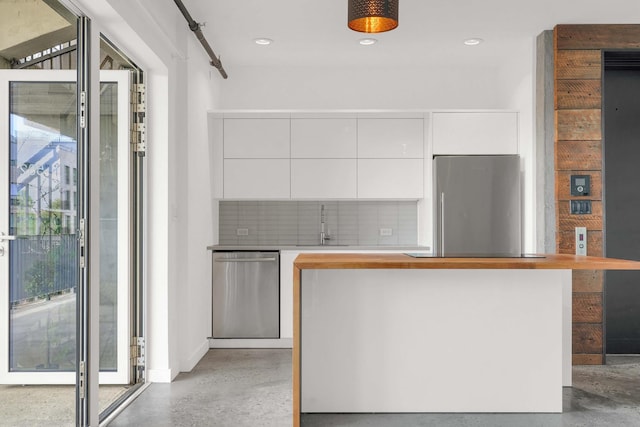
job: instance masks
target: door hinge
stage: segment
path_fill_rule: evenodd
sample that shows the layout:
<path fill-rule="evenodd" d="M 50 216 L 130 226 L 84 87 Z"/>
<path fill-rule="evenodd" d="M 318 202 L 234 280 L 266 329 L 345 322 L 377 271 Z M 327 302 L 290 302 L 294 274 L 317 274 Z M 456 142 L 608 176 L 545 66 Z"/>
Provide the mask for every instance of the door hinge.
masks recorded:
<path fill-rule="evenodd" d="M 142 337 L 132 337 L 132 343 L 130 347 L 130 351 L 131 355 L 130 357 L 134 365 L 140 367 L 144 367 L 145 361 L 145 339 Z"/>
<path fill-rule="evenodd" d="M 78 386 L 79 396 L 82 399 L 86 398 L 85 397 L 85 385 L 86 379 L 85 377 L 86 373 L 85 366 L 85 362 L 81 361 L 78 368 L 79 376 Z"/>
<path fill-rule="evenodd" d="M 145 121 L 146 115 L 146 89 L 145 84 L 141 83 L 132 85 L 131 102 L 132 117 L 131 130 L 131 144 L 133 152 L 145 154 L 146 149 L 146 125 Z"/>
<path fill-rule="evenodd" d="M 138 153 L 144 153 L 146 150 L 146 123 L 134 123 L 131 127 L 131 141 L 132 151 Z"/>
<path fill-rule="evenodd" d="M 80 268 L 85 268 L 85 219 L 83 218 L 79 220 L 78 237 L 80 249 L 80 254 L 79 258 Z"/>

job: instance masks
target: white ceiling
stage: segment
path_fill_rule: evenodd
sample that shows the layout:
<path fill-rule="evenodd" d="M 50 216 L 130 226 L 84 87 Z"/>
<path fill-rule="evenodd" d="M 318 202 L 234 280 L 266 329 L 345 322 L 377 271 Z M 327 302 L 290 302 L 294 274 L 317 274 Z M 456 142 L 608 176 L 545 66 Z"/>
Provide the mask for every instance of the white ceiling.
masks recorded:
<path fill-rule="evenodd" d="M 183 0 L 194 20 L 207 24 L 202 30 L 226 69 L 238 66 L 345 66 L 356 65 L 391 66 L 421 66 L 450 65 L 496 66 L 512 57 L 514 50 L 533 45 L 536 36 L 544 30 L 553 28 L 556 24 L 599 23 L 640 23 L 640 0 L 483 0 L 399 0 L 399 27 L 389 32 L 372 35 L 380 41 L 374 46 L 361 46 L 356 42 L 367 35 L 349 30 L 346 24 L 348 0 Z M 464 46 L 463 40 L 471 37 L 483 38 L 485 42 L 475 47 Z M 265 36 L 274 40 L 273 44 L 265 47 L 254 44 L 252 39 Z"/>

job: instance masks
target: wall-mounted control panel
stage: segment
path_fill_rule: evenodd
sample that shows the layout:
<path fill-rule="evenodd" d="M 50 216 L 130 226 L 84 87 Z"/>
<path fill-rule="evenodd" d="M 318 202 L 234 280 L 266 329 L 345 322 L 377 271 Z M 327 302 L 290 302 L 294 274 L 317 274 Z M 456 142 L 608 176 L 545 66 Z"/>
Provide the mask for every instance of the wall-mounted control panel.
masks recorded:
<path fill-rule="evenodd" d="M 586 227 L 575 227 L 575 251 L 576 255 L 587 255 L 587 231 Z"/>
<path fill-rule="evenodd" d="M 588 196 L 590 193 L 590 175 L 571 175 L 570 179 L 571 181 L 571 196 Z"/>

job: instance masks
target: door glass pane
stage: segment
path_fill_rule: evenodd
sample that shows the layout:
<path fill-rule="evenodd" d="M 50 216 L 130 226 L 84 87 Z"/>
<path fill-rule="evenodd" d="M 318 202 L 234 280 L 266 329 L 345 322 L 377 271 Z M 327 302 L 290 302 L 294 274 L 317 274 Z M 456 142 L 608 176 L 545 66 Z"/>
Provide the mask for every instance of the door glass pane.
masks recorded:
<path fill-rule="evenodd" d="M 101 371 L 115 371 L 117 367 L 117 316 L 118 230 L 118 163 L 118 103 L 117 83 L 101 83 L 100 108 L 100 277 L 100 357 L 99 362 Z"/>
<path fill-rule="evenodd" d="M 10 82 L 10 197 L 9 234 L 18 237 L 10 243 L 9 289 L 10 305 L 9 334 L 9 371 L 75 371 L 76 341 L 76 304 L 75 291 L 77 283 L 76 224 L 76 183 L 73 178 L 76 170 L 76 83 L 46 82 Z"/>

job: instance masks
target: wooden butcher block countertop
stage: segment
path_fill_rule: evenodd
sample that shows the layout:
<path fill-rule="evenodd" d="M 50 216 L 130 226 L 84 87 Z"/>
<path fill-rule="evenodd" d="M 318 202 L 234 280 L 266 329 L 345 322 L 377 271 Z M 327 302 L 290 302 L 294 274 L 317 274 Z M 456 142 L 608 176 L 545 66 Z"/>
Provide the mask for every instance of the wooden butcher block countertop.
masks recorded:
<path fill-rule="evenodd" d="M 583 270 L 640 270 L 640 262 L 636 261 L 608 258 L 562 254 L 550 254 L 532 255 L 515 258 L 480 258 L 464 257 L 460 258 L 438 257 L 415 258 L 405 254 L 391 254 L 323 253 L 299 254 L 293 265 L 299 269 L 560 269 Z"/>

